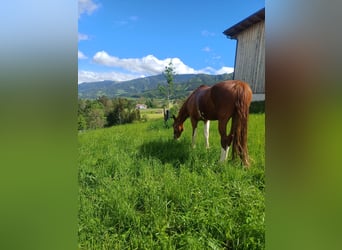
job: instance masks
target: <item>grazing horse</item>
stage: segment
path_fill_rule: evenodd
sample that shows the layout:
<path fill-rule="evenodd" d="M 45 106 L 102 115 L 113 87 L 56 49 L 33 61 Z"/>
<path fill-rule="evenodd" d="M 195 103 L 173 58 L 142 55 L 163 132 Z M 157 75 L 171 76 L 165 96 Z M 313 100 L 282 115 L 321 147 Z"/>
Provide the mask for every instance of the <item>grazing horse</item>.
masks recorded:
<path fill-rule="evenodd" d="M 189 116 L 192 126 L 192 146 L 195 147 L 195 142 L 197 125 L 200 120 L 204 121 L 204 134 L 207 148 L 209 148 L 209 132 L 210 120 L 218 120 L 218 128 L 221 138 L 221 154 L 220 161 L 226 161 L 231 143 L 232 143 L 232 158 L 238 155 L 244 165 L 249 166 L 248 152 L 247 147 L 247 125 L 249 112 L 249 108 L 252 98 L 252 91 L 248 84 L 242 81 L 236 80 L 227 80 L 216 84 L 210 87 L 205 85 L 199 87 L 186 99 L 179 112 L 177 117 L 173 116 L 174 121 L 173 126 L 175 139 L 179 138 L 184 129 L 183 124 Z M 226 131 L 227 123 L 232 118 L 230 133 L 227 135 Z"/>

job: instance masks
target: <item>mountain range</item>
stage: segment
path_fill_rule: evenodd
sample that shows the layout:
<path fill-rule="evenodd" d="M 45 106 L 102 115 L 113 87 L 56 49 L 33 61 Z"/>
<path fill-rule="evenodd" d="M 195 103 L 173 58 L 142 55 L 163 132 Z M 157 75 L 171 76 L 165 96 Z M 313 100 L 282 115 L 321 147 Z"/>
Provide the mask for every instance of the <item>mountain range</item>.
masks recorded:
<path fill-rule="evenodd" d="M 110 98 L 119 97 L 129 97 L 136 98 L 140 97 L 153 98 L 158 98 L 163 97 L 158 88 L 159 85 L 167 86 L 167 84 L 164 74 L 152 76 L 126 81 L 120 82 L 108 80 L 96 82 L 86 82 L 78 85 L 78 97 L 82 99 L 96 99 L 96 98 L 104 95 Z M 212 85 L 217 82 L 232 79 L 233 73 L 229 74 L 216 75 L 200 74 L 184 74 L 174 75 L 174 88 L 175 92 L 174 94 L 175 98 L 181 98 L 186 96 L 197 87 L 203 84 L 208 85 Z"/>

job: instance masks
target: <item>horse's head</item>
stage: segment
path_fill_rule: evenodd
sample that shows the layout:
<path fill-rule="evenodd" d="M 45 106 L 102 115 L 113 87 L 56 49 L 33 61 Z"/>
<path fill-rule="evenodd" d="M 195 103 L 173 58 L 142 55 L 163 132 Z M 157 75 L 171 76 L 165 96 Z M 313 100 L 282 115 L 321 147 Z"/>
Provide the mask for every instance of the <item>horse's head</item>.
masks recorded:
<path fill-rule="evenodd" d="M 173 126 L 174 132 L 174 139 L 178 139 L 181 135 L 181 134 L 183 131 L 184 129 L 182 121 L 181 123 L 173 114 L 173 117 L 172 117 L 174 120 Z"/>

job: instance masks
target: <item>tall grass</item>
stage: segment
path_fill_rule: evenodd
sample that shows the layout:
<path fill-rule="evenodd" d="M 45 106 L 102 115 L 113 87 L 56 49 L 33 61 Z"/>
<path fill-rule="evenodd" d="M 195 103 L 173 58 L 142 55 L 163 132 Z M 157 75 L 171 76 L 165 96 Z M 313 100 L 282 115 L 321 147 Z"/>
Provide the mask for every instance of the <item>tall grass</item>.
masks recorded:
<path fill-rule="evenodd" d="M 211 122 L 210 149 L 206 151 L 203 135 L 198 134 L 197 147 L 191 149 L 191 126 L 189 120 L 185 124 L 185 130 L 180 140 L 176 141 L 172 140 L 172 129 L 165 129 L 163 120 L 154 120 L 149 122 L 126 125 L 86 132 L 79 134 L 79 249 L 263 249 L 265 244 L 264 165 L 264 114 L 250 114 L 248 146 L 252 162 L 250 169 L 245 170 L 238 161 L 229 161 L 223 164 L 218 163 L 220 151 L 220 140 L 217 129 L 217 122 Z M 199 123 L 199 129 L 203 130 L 203 125 Z"/>

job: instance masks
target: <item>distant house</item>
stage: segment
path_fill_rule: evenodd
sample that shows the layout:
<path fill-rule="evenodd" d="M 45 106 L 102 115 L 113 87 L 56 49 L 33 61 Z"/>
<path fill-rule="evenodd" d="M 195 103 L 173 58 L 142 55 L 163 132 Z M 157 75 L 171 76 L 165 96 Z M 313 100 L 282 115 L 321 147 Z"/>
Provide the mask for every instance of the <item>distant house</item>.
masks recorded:
<path fill-rule="evenodd" d="M 258 99 L 265 99 L 265 7 L 255 13 L 229 28 L 223 32 L 228 38 L 237 40 L 234 71 L 233 79 L 239 79 L 248 82 L 251 86 L 254 96 Z"/>
<path fill-rule="evenodd" d="M 139 110 L 143 109 L 147 109 L 147 105 L 143 104 L 136 104 L 136 109 L 140 109 Z"/>

